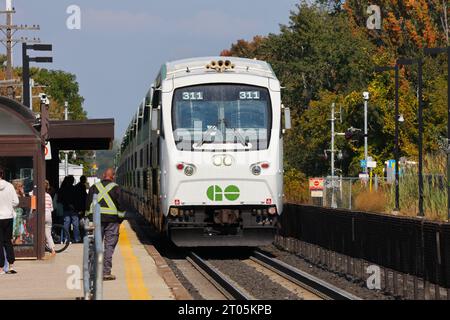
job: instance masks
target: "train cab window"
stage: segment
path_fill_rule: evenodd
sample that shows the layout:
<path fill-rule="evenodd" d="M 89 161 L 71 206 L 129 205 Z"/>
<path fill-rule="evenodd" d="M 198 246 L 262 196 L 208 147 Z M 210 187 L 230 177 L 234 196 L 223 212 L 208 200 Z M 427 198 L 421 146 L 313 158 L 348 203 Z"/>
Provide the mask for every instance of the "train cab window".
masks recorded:
<path fill-rule="evenodd" d="M 267 150 L 270 140 L 270 134 L 272 126 L 272 109 L 269 91 L 265 88 L 253 86 L 236 84 L 211 84 L 180 88 L 175 91 L 173 100 L 172 117 L 172 123 L 174 131 L 174 138 L 178 149 L 191 151 L 201 149 L 197 151 L 213 149 L 205 145 L 228 144 L 236 146 L 242 145 L 240 150 Z M 198 146 L 194 150 L 194 144 Z"/>

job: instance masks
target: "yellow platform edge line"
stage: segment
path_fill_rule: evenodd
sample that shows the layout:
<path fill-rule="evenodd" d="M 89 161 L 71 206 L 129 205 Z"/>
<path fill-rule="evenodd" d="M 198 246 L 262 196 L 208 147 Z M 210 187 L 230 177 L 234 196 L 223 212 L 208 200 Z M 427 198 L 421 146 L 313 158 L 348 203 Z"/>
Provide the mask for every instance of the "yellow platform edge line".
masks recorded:
<path fill-rule="evenodd" d="M 125 226 L 122 224 L 120 228 L 119 242 L 119 246 L 121 254 L 122 255 L 125 269 L 125 276 L 129 293 L 131 300 L 152 300 L 152 297 L 149 293 L 149 291 L 144 282 L 142 269 L 138 259 L 134 252 Z"/>

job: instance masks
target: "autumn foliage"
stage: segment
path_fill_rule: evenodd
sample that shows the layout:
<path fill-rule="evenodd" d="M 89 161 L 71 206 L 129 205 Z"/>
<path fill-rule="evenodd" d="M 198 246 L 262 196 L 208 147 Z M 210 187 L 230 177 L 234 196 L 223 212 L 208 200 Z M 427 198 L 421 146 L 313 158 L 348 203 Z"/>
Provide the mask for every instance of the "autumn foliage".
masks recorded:
<path fill-rule="evenodd" d="M 362 129 L 364 124 L 363 91 L 369 91 L 371 95 L 369 106 L 369 154 L 380 164 L 375 171 L 380 177 L 384 176 L 382 163 L 394 157 L 394 130 L 395 126 L 394 105 L 394 72 L 374 73 L 375 66 L 393 66 L 399 57 L 422 58 L 424 62 L 423 92 L 424 102 L 424 143 L 425 153 L 434 154 L 442 152 L 442 142 L 447 135 L 447 56 L 428 57 L 424 55 L 423 47 L 445 47 L 449 45 L 448 8 L 446 0 L 349 0 L 345 1 L 329 0 L 311 1 L 301 1 L 291 13 L 289 24 L 281 26 L 279 33 L 259 36 L 249 41 L 239 40 L 228 49 L 223 51 L 222 55 L 256 58 L 269 62 L 285 88 L 282 93 L 283 102 L 293 110 L 294 126 L 286 138 L 286 164 L 288 168 L 293 168 L 306 176 L 326 176 L 330 171 L 330 161 L 325 156 L 325 150 L 330 149 L 330 106 L 334 101 L 342 115 L 342 122 L 336 122 L 338 132 L 343 132 L 350 127 Z M 417 65 L 400 68 L 399 109 L 405 120 L 400 127 L 400 156 L 416 162 L 418 155 L 418 136 Z M 364 156 L 364 140 L 336 138 L 336 147 L 343 152 L 343 158 L 335 163 L 345 176 L 357 176 L 361 169 L 359 162 Z M 381 10 L 381 30 L 371 30 L 367 28 L 367 21 L 371 13 L 368 9 L 369 5 L 378 5 Z"/>

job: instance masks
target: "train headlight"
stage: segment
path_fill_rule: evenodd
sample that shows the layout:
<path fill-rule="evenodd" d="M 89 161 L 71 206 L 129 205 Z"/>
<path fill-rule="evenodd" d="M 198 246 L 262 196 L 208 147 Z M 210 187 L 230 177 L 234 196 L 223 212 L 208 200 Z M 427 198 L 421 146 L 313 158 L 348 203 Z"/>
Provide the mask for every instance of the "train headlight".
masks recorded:
<path fill-rule="evenodd" d="M 195 168 L 191 165 L 186 165 L 185 169 L 184 170 L 185 175 L 188 176 L 192 176 L 195 172 Z"/>
<path fill-rule="evenodd" d="M 223 162 L 225 166 L 231 166 L 233 162 L 233 160 L 230 156 L 226 156 L 223 158 Z"/>
<path fill-rule="evenodd" d="M 253 167 L 252 165 L 251 171 L 253 175 L 257 176 L 261 174 L 261 170 L 262 170 L 260 166 L 258 165 L 254 165 Z"/>
<path fill-rule="evenodd" d="M 216 156 L 215 158 L 214 156 L 213 163 L 215 166 L 221 166 L 222 162 L 222 158 L 218 156 Z"/>
<path fill-rule="evenodd" d="M 253 164 L 250 169 L 252 170 L 250 171 L 255 175 L 260 175 L 263 169 L 265 169 L 263 170 L 269 169 L 270 165 L 268 162 L 260 162 Z"/>

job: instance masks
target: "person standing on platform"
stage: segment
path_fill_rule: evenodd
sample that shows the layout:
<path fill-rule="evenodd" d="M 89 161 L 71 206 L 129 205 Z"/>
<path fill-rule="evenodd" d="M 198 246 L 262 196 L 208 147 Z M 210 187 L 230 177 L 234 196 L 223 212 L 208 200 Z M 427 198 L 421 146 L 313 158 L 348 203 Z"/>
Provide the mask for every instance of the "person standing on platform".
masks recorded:
<path fill-rule="evenodd" d="M 92 186 L 89 190 L 88 198 L 86 207 L 90 209 L 87 214 L 92 220 L 94 209 L 93 200 L 94 194 L 98 195 L 97 200 L 100 206 L 102 235 L 104 239 L 104 259 L 103 278 L 105 281 L 110 280 L 116 280 L 115 276 L 111 274 L 112 266 L 112 260 L 115 248 L 119 239 L 119 231 L 120 225 L 123 221 L 125 216 L 125 212 L 123 204 L 121 188 L 115 183 L 115 170 L 109 167 L 104 173 L 101 181 Z"/>
<path fill-rule="evenodd" d="M 75 202 L 74 198 L 75 196 L 75 192 L 73 184 L 75 180 L 73 176 L 67 176 L 63 181 L 60 189 L 58 193 L 58 201 L 63 205 L 64 225 L 65 230 L 70 234 L 70 230 L 71 224 L 73 227 L 73 232 L 74 242 L 77 243 L 81 242 L 79 226 L 79 220 L 78 213 L 75 209 Z"/>
<path fill-rule="evenodd" d="M 75 185 L 74 190 L 74 202 L 75 210 L 78 214 L 79 219 L 83 219 L 85 216 L 86 207 L 87 195 L 87 180 L 86 176 L 81 176 L 80 179 L 79 183 Z M 84 238 L 84 228 L 82 227 L 80 231 L 81 235 L 81 238 Z"/>
<path fill-rule="evenodd" d="M 25 227 L 26 225 L 26 219 L 24 219 L 24 209 L 17 206 L 15 209 L 15 217 L 13 221 L 13 243 L 16 245 L 20 245 L 24 244 L 25 236 L 27 231 Z M 24 186 L 23 181 L 19 179 L 11 181 L 18 197 L 25 197 Z"/>
<path fill-rule="evenodd" d="M 74 190 L 75 188 L 75 197 L 74 201 L 75 205 L 75 209 L 79 214 L 81 219 L 82 218 L 83 218 L 85 214 L 86 209 L 87 193 L 87 188 L 86 186 L 87 180 L 86 176 L 82 176 L 80 177 L 80 181 L 79 183 L 75 185 Z"/>
<path fill-rule="evenodd" d="M 7 273 L 12 274 L 18 273 L 12 268 L 15 261 L 15 256 L 12 242 L 13 234 L 13 221 L 15 217 L 15 212 L 14 208 L 19 205 L 19 200 L 13 185 L 4 180 L 4 170 L 0 166 L 0 274 L 5 274 L 4 268 L 5 262 L 5 251 L 6 253 L 6 258 L 9 264 L 9 269 Z"/>
<path fill-rule="evenodd" d="M 52 213 L 54 209 L 53 206 L 53 201 L 51 196 L 49 192 L 50 192 L 50 185 L 48 180 L 45 180 L 45 230 L 45 234 L 47 245 L 51 250 L 51 255 L 54 256 L 56 255 L 55 249 L 55 245 L 51 234 L 52 224 Z"/>

